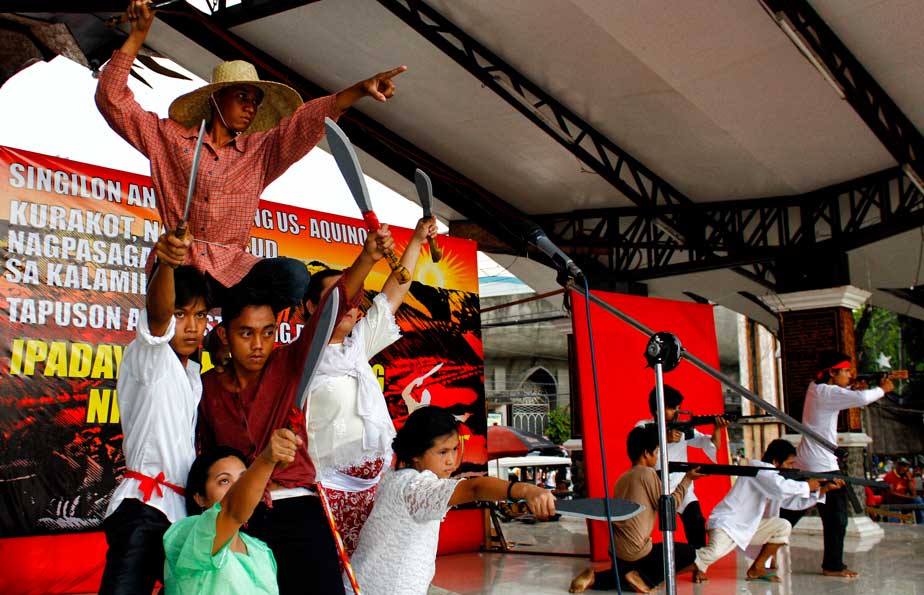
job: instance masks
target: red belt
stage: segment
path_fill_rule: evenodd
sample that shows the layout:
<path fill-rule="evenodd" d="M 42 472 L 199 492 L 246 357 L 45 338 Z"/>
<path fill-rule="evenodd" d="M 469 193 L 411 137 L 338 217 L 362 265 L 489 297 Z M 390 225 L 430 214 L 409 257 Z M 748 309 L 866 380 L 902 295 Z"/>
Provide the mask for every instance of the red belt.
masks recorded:
<path fill-rule="evenodd" d="M 153 478 L 132 470 L 126 470 L 124 477 L 138 480 L 140 483 L 139 489 L 143 495 L 143 502 L 147 503 L 150 499 L 153 492 L 156 490 L 158 497 L 163 497 L 163 492 L 160 486 L 162 485 L 172 490 L 181 496 L 185 496 L 185 492 L 184 488 L 165 481 L 165 474 L 161 472 Z"/>

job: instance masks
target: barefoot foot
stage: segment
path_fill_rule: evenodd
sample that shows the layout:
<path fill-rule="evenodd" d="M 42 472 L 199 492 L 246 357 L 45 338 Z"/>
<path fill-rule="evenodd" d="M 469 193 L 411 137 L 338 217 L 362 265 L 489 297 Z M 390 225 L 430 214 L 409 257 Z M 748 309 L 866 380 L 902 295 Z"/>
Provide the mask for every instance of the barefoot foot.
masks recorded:
<path fill-rule="evenodd" d="M 626 582 L 632 587 L 635 592 L 642 593 L 649 593 L 653 590 L 646 584 L 637 571 L 631 571 L 624 576 Z"/>
<path fill-rule="evenodd" d="M 570 593 L 581 593 L 593 585 L 595 578 L 595 574 L 593 568 L 587 568 L 572 580 L 569 590 Z"/>
<path fill-rule="evenodd" d="M 705 573 L 697 569 L 693 570 L 693 583 L 703 583 L 708 582 L 708 578 Z"/>
<path fill-rule="evenodd" d="M 823 570 L 823 575 L 831 577 L 854 578 L 858 576 L 857 572 L 845 568 L 845 569 L 838 571 Z"/>

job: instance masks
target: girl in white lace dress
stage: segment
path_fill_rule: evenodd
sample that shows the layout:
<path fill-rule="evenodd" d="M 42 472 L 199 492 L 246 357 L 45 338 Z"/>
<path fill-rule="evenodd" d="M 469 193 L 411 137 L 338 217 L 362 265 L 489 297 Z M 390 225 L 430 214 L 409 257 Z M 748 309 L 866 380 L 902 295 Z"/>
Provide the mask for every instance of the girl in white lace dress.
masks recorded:
<path fill-rule="evenodd" d="M 539 518 L 546 518 L 555 512 L 554 498 L 548 490 L 527 483 L 511 482 L 489 477 L 479 477 L 463 480 L 449 477 L 458 467 L 459 442 L 458 423 L 452 414 L 436 405 L 414 410 L 394 439 L 393 446 L 397 461 L 396 468 L 385 473 L 379 485 L 374 507 L 361 533 L 358 547 L 352 559 L 352 565 L 362 591 L 367 595 L 425 595 L 435 572 L 435 561 L 441 520 L 452 506 L 475 501 L 525 500 L 531 511 Z"/>
<path fill-rule="evenodd" d="M 369 359 L 400 338 L 400 329 L 395 321 L 395 313 L 405 298 L 412 283 L 401 284 L 392 273 L 362 319 L 358 309 L 351 310 L 334 331 L 311 385 L 307 410 L 308 452 L 316 468 L 318 479 L 325 488 L 330 506 L 348 554 L 353 554 L 363 524 L 371 511 L 376 487 L 382 474 L 391 462 L 391 444 L 395 431 L 380 385 L 369 363 Z M 402 264 L 411 272 L 415 270 L 422 243 L 437 231 L 434 218 L 419 221 L 401 259 Z M 313 274 L 306 293 L 305 308 L 311 313 L 323 294 L 342 276 L 340 271 L 330 269 Z"/>

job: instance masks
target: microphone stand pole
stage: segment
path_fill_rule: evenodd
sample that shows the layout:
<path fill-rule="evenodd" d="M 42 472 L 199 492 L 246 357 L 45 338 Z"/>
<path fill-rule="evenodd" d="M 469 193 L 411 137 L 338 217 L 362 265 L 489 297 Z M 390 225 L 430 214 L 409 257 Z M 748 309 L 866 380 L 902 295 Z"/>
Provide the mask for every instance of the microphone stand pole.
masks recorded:
<path fill-rule="evenodd" d="M 663 547 L 663 559 L 666 595 L 676 595 L 676 576 L 674 544 L 673 534 L 676 529 L 676 508 L 672 494 L 669 478 L 668 448 L 664 396 L 663 370 L 665 354 L 660 341 L 653 336 L 646 349 L 646 354 L 650 361 L 654 361 L 655 383 L 657 402 L 657 421 L 660 467 L 660 475 L 662 491 L 659 503 L 659 528 L 662 533 Z"/>

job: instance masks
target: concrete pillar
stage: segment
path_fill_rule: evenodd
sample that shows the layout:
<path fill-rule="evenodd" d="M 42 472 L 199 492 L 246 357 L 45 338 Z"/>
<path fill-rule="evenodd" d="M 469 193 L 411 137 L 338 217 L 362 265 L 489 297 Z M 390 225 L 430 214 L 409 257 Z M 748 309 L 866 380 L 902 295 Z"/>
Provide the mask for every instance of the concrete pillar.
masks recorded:
<path fill-rule="evenodd" d="M 564 366 L 560 366 L 555 370 L 557 390 L 557 407 L 566 407 L 570 405 L 570 386 L 569 369 Z"/>

